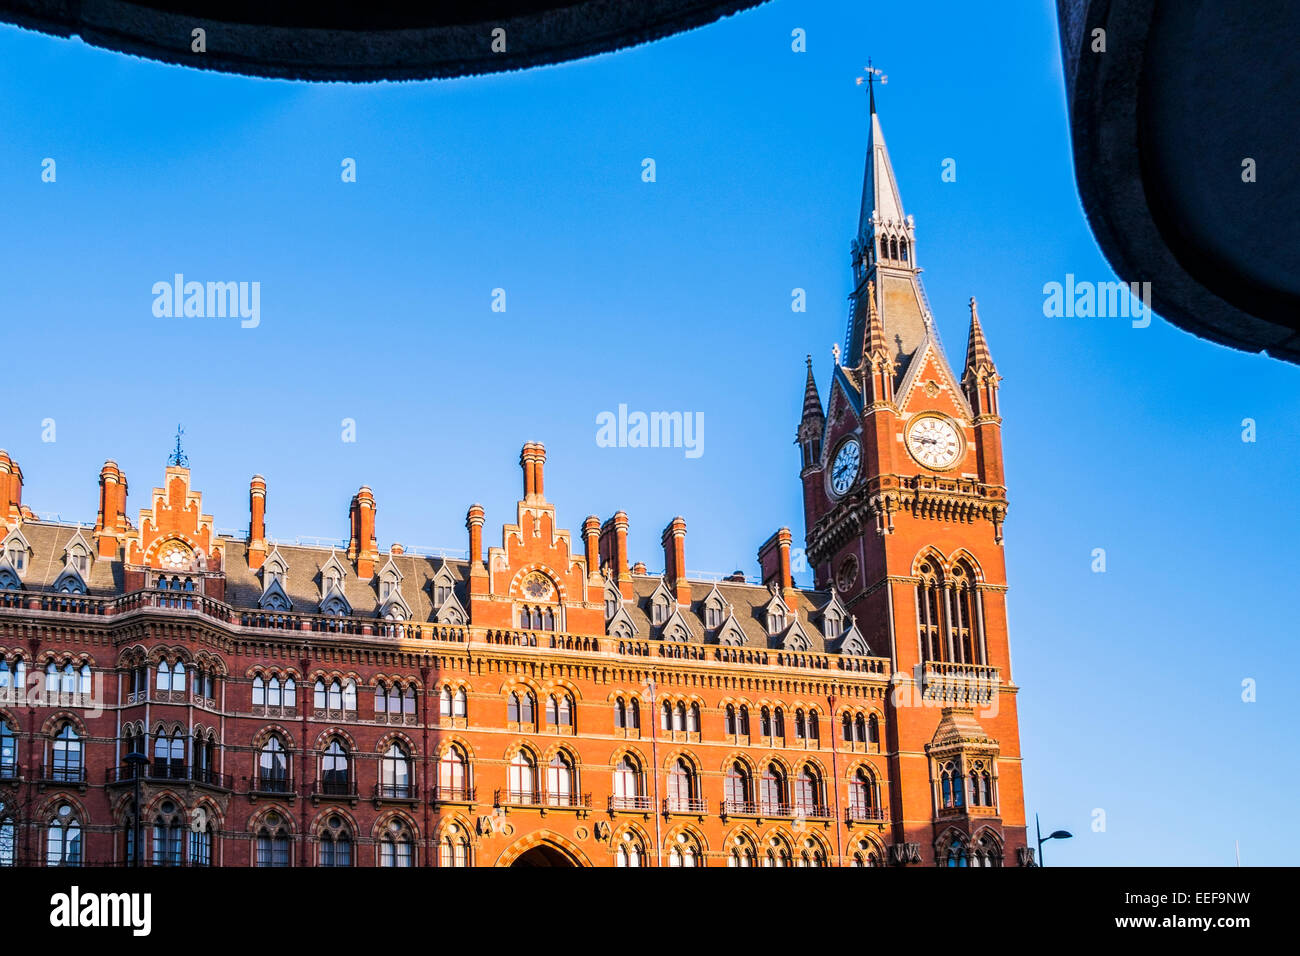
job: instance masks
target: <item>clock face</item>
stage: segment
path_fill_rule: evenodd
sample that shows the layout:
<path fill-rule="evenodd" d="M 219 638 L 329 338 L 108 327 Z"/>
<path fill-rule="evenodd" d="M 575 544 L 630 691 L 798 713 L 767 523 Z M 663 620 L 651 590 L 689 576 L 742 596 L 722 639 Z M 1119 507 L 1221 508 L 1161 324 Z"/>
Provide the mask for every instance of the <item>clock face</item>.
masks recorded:
<path fill-rule="evenodd" d="M 843 495 L 852 484 L 857 475 L 860 463 L 860 445 L 856 439 L 850 438 L 839 447 L 832 464 L 830 486 L 835 495 Z"/>
<path fill-rule="evenodd" d="M 916 460 L 928 468 L 938 470 L 950 468 L 958 462 L 964 449 L 962 439 L 956 427 L 946 419 L 933 416 L 924 416 L 915 420 L 907 434 L 907 447 Z"/>

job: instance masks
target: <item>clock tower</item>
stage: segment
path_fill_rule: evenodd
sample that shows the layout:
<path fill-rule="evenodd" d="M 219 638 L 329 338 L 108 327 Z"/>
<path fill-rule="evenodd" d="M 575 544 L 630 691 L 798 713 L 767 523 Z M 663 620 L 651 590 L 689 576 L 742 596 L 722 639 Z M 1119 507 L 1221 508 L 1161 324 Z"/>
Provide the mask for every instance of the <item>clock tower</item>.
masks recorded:
<path fill-rule="evenodd" d="M 947 865 L 1023 865 L 1033 861 L 1026 844 L 1016 700 L 1008 643 L 1003 525 L 1007 504 L 1002 462 L 997 372 L 972 297 L 966 358 L 959 378 L 948 361 L 922 284 L 914 218 L 905 214 L 872 94 L 865 175 L 858 229 L 850 247 L 853 282 L 844 354 L 836 353 L 824 410 L 809 361 L 797 444 L 801 447 L 807 558 L 817 589 L 832 590 L 854 617 L 873 654 L 891 659 L 892 677 L 879 751 L 889 783 L 888 807 L 892 862 Z"/>

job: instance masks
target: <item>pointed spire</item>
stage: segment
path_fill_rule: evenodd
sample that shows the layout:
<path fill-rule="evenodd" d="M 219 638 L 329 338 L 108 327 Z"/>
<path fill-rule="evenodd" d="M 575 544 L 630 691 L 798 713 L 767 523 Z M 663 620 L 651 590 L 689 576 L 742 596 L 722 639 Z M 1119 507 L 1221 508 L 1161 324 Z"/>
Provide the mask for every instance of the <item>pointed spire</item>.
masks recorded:
<path fill-rule="evenodd" d="M 869 127 L 859 228 L 859 241 L 864 244 L 875 235 L 874 222 L 878 221 L 903 223 L 905 215 L 880 121 L 876 111 L 873 91 L 871 97 Z"/>
<path fill-rule="evenodd" d="M 982 371 L 996 371 L 978 316 L 976 298 L 970 297 L 970 309 L 971 317 L 965 367 L 963 374 L 963 381 L 969 376 Z"/>
<path fill-rule="evenodd" d="M 807 369 L 802 419 L 806 421 L 811 419 L 824 417 L 818 391 L 813 375 L 811 355 L 806 355 L 806 362 Z"/>

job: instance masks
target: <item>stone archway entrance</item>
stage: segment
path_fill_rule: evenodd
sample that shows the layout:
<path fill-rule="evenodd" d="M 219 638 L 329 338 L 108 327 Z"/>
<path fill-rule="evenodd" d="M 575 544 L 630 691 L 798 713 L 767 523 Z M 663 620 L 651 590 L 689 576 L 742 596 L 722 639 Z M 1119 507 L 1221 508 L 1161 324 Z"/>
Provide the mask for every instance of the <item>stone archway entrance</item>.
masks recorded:
<path fill-rule="evenodd" d="M 527 850 L 515 859 L 510 865 L 514 867 L 530 868 L 535 867 L 556 867 L 573 868 L 579 865 L 574 859 L 562 850 L 552 845 L 544 843 Z"/>

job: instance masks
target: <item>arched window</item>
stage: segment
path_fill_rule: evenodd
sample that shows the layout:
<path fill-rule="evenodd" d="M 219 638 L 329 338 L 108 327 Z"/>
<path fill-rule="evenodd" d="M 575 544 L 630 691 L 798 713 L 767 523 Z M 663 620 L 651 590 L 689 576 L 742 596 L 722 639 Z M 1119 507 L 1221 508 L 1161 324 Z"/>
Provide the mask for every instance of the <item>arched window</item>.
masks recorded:
<path fill-rule="evenodd" d="M 688 719 L 687 728 L 689 732 L 699 734 L 701 731 L 700 708 L 697 702 L 692 702 L 688 714 Z"/>
<path fill-rule="evenodd" d="M 661 729 L 669 733 L 672 728 L 672 706 L 670 701 L 664 700 L 661 706 Z"/>
<path fill-rule="evenodd" d="M 642 801 L 642 778 L 640 765 L 629 755 L 624 754 L 614 768 L 613 783 L 613 794 L 616 807 L 629 808 L 637 808 Z"/>
<path fill-rule="evenodd" d="M 278 736 L 272 735 L 266 740 L 261 749 L 259 757 L 259 779 L 257 789 L 262 792 L 288 792 L 288 757 L 283 743 Z"/>
<path fill-rule="evenodd" d="M 342 816 L 335 814 L 328 818 L 319 836 L 319 849 L 320 865 L 327 867 L 351 867 L 353 859 L 353 842 L 350 829 Z"/>
<path fill-rule="evenodd" d="M 569 806 L 574 804 L 575 796 L 575 774 L 572 760 L 565 753 L 556 753 L 551 759 L 546 769 L 546 793 L 547 803 L 554 806 Z"/>
<path fill-rule="evenodd" d="M 974 867 L 1000 867 L 1002 863 L 1002 850 L 995 837 L 985 834 L 977 839 L 969 849 L 970 865 Z"/>
<path fill-rule="evenodd" d="M 942 588 L 943 584 L 941 575 L 932 562 L 927 560 L 920 565 L 917 597 L 918 605 L 920 640 L 924 659 L 930 661 L 947 661 L 941 610 L 943 606 Z"/>
<path fill-rule="evenodd" d="M 323 680 L 318 677 L 314 683 L 313 694 L 313 705 L 316 710 L 324 710 L 327 706 L 326 688 Z"/>
<path fill-rule="evenodd" d="M 728 810 L 732 812 L 750 812 L 752 790 L 749 771 L 745 765 L 738 761 L 733 761 L 727 769 L 725 784 L 725 798 Z"/>
<path fill-rule="evenodd" d="M 674 811 L 689 812 L 693 809 L 693 802 L 697 792 L 695 772 L 690 763 L 683 757 L 678 757 L 673 764 L 668 775 L 668 794 L 669 808 Z"/>
<path fill-rule="evenodd" d="M 742 704 L 739 709 L 739 735 L 747 737 L 750 735 L 750 717 L 747 705 Z"/>
<path fill-rule="evenodd" d="M 439 692 L 439 717 L 448 718 L 452 717 L 453 701 L 453 688 L 449 685 L 444 685 Z"/>
<path fill-rule="evenodd" d="M 989 762 L 984 759 L 976 759 L 971 761 L 971 768 L 968 774 L 968 801 L 970 806 L 994 807 L 992 778 Z"/>
<path fill-rule="evenodd" d="M 85 695 L 91 693 L 92 689 L 92 670 L 88 664 L 83 664 L 79 673 L 79 685 L 77 691 L 80 694 Z"/>
<path fill-rule="evenodd" d="M 817 711 L 814 709 L 809 711 L 808 718 L 808 739 L 816 746 L 820 746 L 820 719 Z"/>
<path fill-rule="evenodd" d="M 769 867 L 783 868 L 792 866 L 792 855 L 789 847 L 784 840 L 778 837 L 772 837 L 764 854 L 763 867 Z"/>
<path fill-rule="evenodd" d="M 0 809 L 0 867 L 10 867 L 16 865 L 17 857 L 17 849 L 16 840 L 17 834 L 14 817 Z"/>
<path fill-rule="evenodd" d="M 294 678 L 290 677 L 285 679 L 284 690 L 284 707 L 292 709 L 296 707 L 296 683 Z"/>
<path fill-rule="evenodd" d="M 171 800 L 166 800 L 161 804 L 153 822 L 152 839 L 153 866 L 179 866 L 182 861 L 182 835 L 184 831 L 184 815 L 179 807 Z"/>
<path fill-rule="evenodd" d="M 874 845 L 869 840 L 859 840 L 853 852 L 850 866 L 862 868 L 880 866 L 879 854 Z"/>
<path fill-rule="evenodd" d="M 342 705 L 344 710 L 348 712 L 355 712 L 357 709 L 357 690 L 355 680 L 349 678 L 343 682 L 342 689 Z"/>
<path fill-rule="evenodd" d="M 796 708 L 794 725 L 795 729 L 795 738 L 798 740 L 805 740 L 807 736 L 804 710 Z"/>
<path fill-rule="evenodd" d="M 52 748 L 53 763 L 51 769 L 51 780 L 63 782 L 80 782 L 84 775 L 83 752 L 82 742 L 77 732 L 71 724 L 65 724 L 55 735 Z"/>
<path fill-rule="evenodd" d="M 806 841 L 799 858 L 798 867 L 826 867 L 826 854 L 818 842 L 810 839 Z"/>
<path fill-rule="evenodd" d="M 728 867 L 756 867 L 756 853 L 751 841 L 741 834 L 733 838 L 731 847 L 728 853 Z"/>
<path fill-rule="evenodd" d="M 464 754 L 455 746 L 448 748 L 439 761 L 438 799 L 451 800 L 469 800 L 467 764 Z"/>
<path fill-rule="evenodd" d="M 410 756 L 399 742 L 392 742 L 381 759 L 380 778 L 381 796 L 392 799 L 406 799 L 412 796 Z"/>
<path fill-rule="evenodd" d="M 684 732 L 686 729 L 686 707 L 684 702 L 680 701 L 675 706 L 673 718 L 673 731 L 678 732 Z"/>
<path fill-rule="evenodd" d="M 730 736 L 737 735 L 737 723 L 735 707 L 731 704 L 727 704 L 725 711 L 725 733 Z"/>
<path fill-rule="evenodd" d="M 265 817 L 257 832 L 256 853 L 256 865 L 260 867 L 288 867 L 290 863 L 291 840 L 289 835 L 287 821 L 278 814 L 273 812 Z"/>
<path fill-rule="evenodd" d="M 17 745 L 17 739 L 14 730 L 8 723 L 0 721 L 0 779 L 9 780 L 18 778 Z"/>
<path fill-rule="evenodd" d="M 821 782 L 819 774 L 811 765 L 806 765 L 796 777 L 795 798 L 796 811 L 805 816 L 814 816 L 821 815 Z"/>
<path fill-rule="evenodd" d="M 335 679 L 329 683 L 327 690 L 327 706 L 329 710 L 339 711 L 343 709 L 343 690 L 342 685 L 339 680 Z"/>
<path fill-rule="evenodd" d="M 948 844 L 945 852 L 941 858 L 941 865 L 949 867 L 966 867 L 970 865 L 969 856 L 969 846 L 965 837 L 956 834 Z"/>
<path fill-rule="evenodd" d="M 773 721 L 774 725 L 773 727 L 775 736 L 781 738 L 785 738 L 785 721 L 784 710 L 780 707 L 776 707 L 774 711 Z"/>
<path fill-rule="evenodd" d="M 877 715 L 873 714 L 867 719 L 866 726 L 866 741 L 870 744 L 875 745 L 879 744 L 879 721 Z"/>
<path fill-rule="evenodd" d="M 765 737 L 771 737 L 773 731 L 771 715 L 768 706 L 763 706 L 760 711 L 760 736 Z"/>
<path fill-rule="evenodd" d="M 639 838 L 630 831 L 625 831 L 618 845 L 616 855 L 616 867 L 641 867 L 644 855 L 644 848 Z"/>
<path fill-rule="evenodd" d="M 669 866 L 674 867 L 695 867 L 699 865 L 700 853 L 697 843 L 688 833 L 678 833 L 674 841 L 670 844 L 669 853 Z"/>
<path fill-rule="evenodd" d="M 977 609 L 978 595 L 975 586 L 975 575 L 966 561 L 960 561 L 952 569 L 953 587 L 952 602 L 955 649 L 960 663 L 983 664 L 983 643 L 979 625 L 980 616 Z"/>
<path fill-rule="evenodd" d="M 531 691 L 516 692 L 511 691 L 508 700 L 508 722 L 524 724 L 533 724 L 535 720 L 535 699 Z"/>
<path fill-rule="evenodd" d="M 402 692 L 401 711 L 405 717 L 415 717 L 417 712 L 417 697 L 415 688 L 413 684 L 408 684 Z"/>
<path fill-rule="evenodd" d="M 851 779 L 849 789 L 849 810 L 855 820 L 875 819 L 876 797 L 876 791 L 874 777 L 864 768 L 859 768 Z"/>
<path fill-rule="evenodd" d="M 349 753 L 341 740 L 334 738 L 329 741 L 322 757 L 321 792 L 325 794 L 345 795 L 351 792 L 351 781 Z"/>
<path fill-rule="evenodd" d="M 784 775 L 779 767 L 774 763 L 769 763 L 764 767 L 760 783 L 760 809 L 766 814 L 779 815 L 783 814 L 783 806 L 785 802 L 785 784 Z"/>
<path fill-rule="evenodd" d="M 964 786 L 960 768 L 955 760 L 949 760 L 942 765 L 940 774 L 941 794 L 941 806 L 947 809 L 959 808 L 963 806 L 963 796 Z"/>
<path fill-rule="evenodd" d="M 463 686 L 456 691 L 453 702 L 453 716 L 459 718 L 463 718 L 467 717 L 467 692 Z"/>
<path fill-rule="evenodd" d="M 529 804 L 537 802 L 538 793 L 535 762 L 528 752 L 520 750 L 512 758 L 509 765 L 509 796 L 511 802 Z"/>
<path fill-rule="evenodd" d="M 256 675 L 252 683 L 252 702 L 253 706 L 265 706 L 266 702 L 266 687 L 264 679 L 260 675 Z"/>
<path fill-rule="evenodd" d="M 906 239 L 902 239 L 899 244 L 899 249 L 901 261 L 908 262 L 909 257 L 908 254 L 908 243 Z"/>
<path fill-rule="evenodd" d="M 867 739 L 867 723 L 863 714 L 860 713 L 854 716 L 854 743 L 865 743 Z"/>
<path fill-rule="evenodd" d="M 615 699 L 614 714 L 616 729 L 625 729 L 627 726 L 627 709 L 623 698 L 620 697 Z"/>
<path fill-rule="evenodd" d="M 630 700 L 629 711 L 630 725 L 631 729 L 640 730 L 640 710 L 639 701 L 635 698 Z"/>
<path fill-rule="evenodd" d="M 469 839 L 464 827 L 454 822 L 447 826 L 440 844 L 440 851 L 439 862 L 442 867 L 469 867 Z"/>
<path fill-rule="evenodd" d="M 48 823 L 46 865 L 51 866 L 80 866 L 82 862 L 82 837 L 81 824 L 71 804 L 64 803 L 57 806 Z"/>
<path fill-rule="evenodd" d="M 896 261 L 899 257 L 899 252 L 898 243 L 896 238 L 890 238 L 890 258 Z"/>

